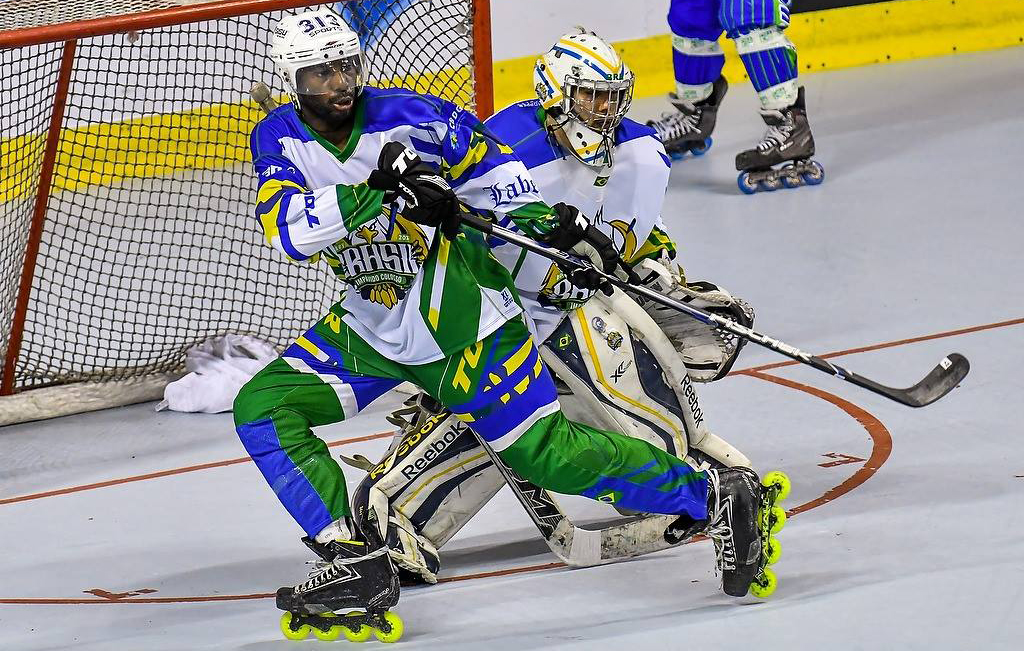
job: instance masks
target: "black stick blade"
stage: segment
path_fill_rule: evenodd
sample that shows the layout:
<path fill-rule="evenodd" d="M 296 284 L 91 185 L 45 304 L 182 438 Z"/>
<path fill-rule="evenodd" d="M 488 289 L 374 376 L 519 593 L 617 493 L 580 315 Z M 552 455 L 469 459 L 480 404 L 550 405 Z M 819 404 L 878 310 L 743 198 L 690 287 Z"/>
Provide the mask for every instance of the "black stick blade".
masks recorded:
<path fill-rule="evenodd" d="M 905 389 L 895 391 L 899 396 L 892 396 L 904 404 L 914 407 L 922 407 L 930 404 L 940 399 L 954 389 L 966 376 L 970 369 L 970 364 L 966 357 L 958 353 L 951 353 L 940 361 L 938 365 L 921 381 L 914 385 Z"/>

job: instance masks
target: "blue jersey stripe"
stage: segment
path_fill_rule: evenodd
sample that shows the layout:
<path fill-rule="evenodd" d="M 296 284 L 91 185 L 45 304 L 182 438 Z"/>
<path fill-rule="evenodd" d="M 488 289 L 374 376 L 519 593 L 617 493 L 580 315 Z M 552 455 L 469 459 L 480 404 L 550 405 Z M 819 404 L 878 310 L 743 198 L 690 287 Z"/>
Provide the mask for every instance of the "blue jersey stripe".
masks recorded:
<path fill-rule="evenodd" d="M 292 243 L 288 229 L 287 218 L 287 213 L 290 202 L 297 192 L 292 192 L 284 195 L 281 200 L 281 207 L 278 214 L 277 223 L 279 230 L 279 236 L 282 248 L 287 255 L 294 260 L 299 261 L 307 260 L 310 256 L 304 255 L 297 250 Z"/>

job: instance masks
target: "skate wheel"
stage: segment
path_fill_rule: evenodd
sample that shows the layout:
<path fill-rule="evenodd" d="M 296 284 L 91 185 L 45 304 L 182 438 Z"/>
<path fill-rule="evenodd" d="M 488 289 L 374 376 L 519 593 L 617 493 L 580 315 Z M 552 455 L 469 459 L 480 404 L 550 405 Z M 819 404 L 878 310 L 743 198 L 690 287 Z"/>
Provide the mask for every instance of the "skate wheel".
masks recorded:
<path fill-rule="evenodd" d="M 304 624 L 293 630 L 291 625 L 293 618 L 293 614 L 289 612 L 285 612 L 280 619 L 280 628 L 285 638 L 291 640 L 302 640 L 307 638 L 312 628 L 308 625 Z"/>
<path fill-rule="evenodd" d="M 765 549 L 765 559 L 767 565 L 774 565 L 781 557 L 781 545 L 776 537 L 770 537 Z"/>
<path fill-rule="evenodd" d="M 677 161 L 685 159 L 685 151 L 669 151 L 668 154 L 672 161 Z"/>
<path fill-rule="evenodd" d="M 371 627 L 363 625 L 359 627 L 356 631 L 354 631 L 346 627 L 341 631 L 347 641 L 358 643 L 364 642 L 368 640 L 372 633 Z"/>
<path fill-rule="evenodd" d="M 817 185 L 822 183 L 825 175 L 824 170 L 822 165 L 816 161 L 811 161 L 809 165 L 810 166 L 810 170 L 804 173 L 802 176 L 804 182 L 809 185 Z"/>
<path fill-rule="evenodd" d="M 758 183 L 755 181 L 751 181 L 750 174 L 747 172 L 741 172 L 738 177 L 737 181 L 739 189 L 745 194 L 752 195 L 758 191 Z"/>
<path fill-rule="evenodd" d="M 766 567 L 750 586 L 750 591 L 755 597 L 762 598 L 766 598 L 775 592 L 778 582 L 775 573 L 768 569 Z"/>
<path fill-rule="evenodd" d="M 769 530 L 771 534 L 776 534 L 784 527 L 787 517 L 785 512 L 780 506 L 773 506 L 770 510 L 768 515 L 770 525 Z"/>
<path fill-rule="evenodd" d="M 766 191 L 771 192 L 778 190 L 782 187 L 782 182 L 780 178 L 777 177 L 773 178 L 767 178 L 760 182 L 761 187 Z"/>
<path fill-rule="evenodd" d="M 373 632 L 371 627 L 367 625 L 360 625 L 354 630 L 348 626 L 342 626 L 341 632 L 348 641 L 359 643 L 367 641 Z M 360 612 L 347 613 L 347 617 L 360 617 L 364 614 Z"/>
<path fill-rule="evenodd" d="M 315 627 L 311 627 L 313 634 L 318 640 L 325 641 L 336 641 L 342 634 L 342 627 L 338 625 L 335 625 L 330 627 L 327 631 L 324 631 Z"/>
<path fill-rule="evenodd" d="M 389 611 L 384 614 L 385 622 L 390 625 L 390 629 L 387 633 L 375 628 L 373 633 L 377 640 L 383 643 L 392 643 L 398 641 L 401 637 L 404 631 L 404 624 L 400 617 L 395 613 Z"/>
<path fill-rule="evenodd" d="M 778 491 L 775 501 L 781 501 L 787 498 L 791 491 L 791 482 L 787 475 L 780 471 L 776 470 L 766 473 L 762 479 L 762 484 L 769 489 L 774 489 Z"/>
<path fill-rule="evenodd" d="M 709 136 L 702 144 L 693 146 L 689 150 L 692 155 L 697 157 L 702 156 L 709 150 L 713 143 L 713 139 Z"/>
<path fill-rule="evenodd" d="M 794 176 L 787 174 L 781 178 L 782 185 L 786 188 L 789 189 L 800 187 L 803 183 L 802 177 L 798 175 Z"/>

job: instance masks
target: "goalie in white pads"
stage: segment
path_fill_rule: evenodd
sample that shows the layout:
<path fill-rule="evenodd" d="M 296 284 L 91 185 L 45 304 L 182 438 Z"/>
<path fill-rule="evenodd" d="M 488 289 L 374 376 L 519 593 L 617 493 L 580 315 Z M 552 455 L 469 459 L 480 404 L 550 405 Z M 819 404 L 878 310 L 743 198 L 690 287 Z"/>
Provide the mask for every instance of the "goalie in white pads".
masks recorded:
<path fill-rule="evenodd" d="M 634 77 L 612 47 L 594 35 L 583 31 L 566 35 L 538 61 L 534 72 L 539 99 L 511 105 L 485 123 L 529 167 L 530 177 L 490 187 L 494 212 L 500 213 L 524 192 L 538 192 L 548 200 L 577 204 L 611 238 L 646 283 L 665 294 L 750 326 L 754 312 L 741 300 L 710 283 L 685 283 L 681 268 L 674 266 L 675 246 L 663 230 L 660 215 L 671 164 L 653 130 L 625 118 L 632 95 Z M 727 374 L 743 344 L 682 314 L 653 305 L 642 306 L 618 290 L 608 296 L 573 285 L 557 267 L 541 256 L 495 241 L 492 251 L 511 271 L 546 365 L 556 375 L 562 408 L 571 418 L 643 439 L 700 467 L 750 466 L 748 458 L 708 430 L 692 381 L 711 381 Z M 386 457 L 376 466 L 363 459 L 347 461 L 370 471 L 353 496 L 355 518 L 389 521 L 387 540 L 397 565 L 426 582 L 435 582 L 440 563 L 438 551 L 507 481 L 517 493 L 554 552 L 569 564 L 588 565 L 612 561 L 668 547 L 694 531 L 666 537 L 667 518 L 657 515 L 598 531 L 582 530 L 565 517 L 549 494 L 495 463 L 471 430 L 422 393 L 392 418 L 403 429 Z M 769 578 L 756 592 L 767 596 Z"/>

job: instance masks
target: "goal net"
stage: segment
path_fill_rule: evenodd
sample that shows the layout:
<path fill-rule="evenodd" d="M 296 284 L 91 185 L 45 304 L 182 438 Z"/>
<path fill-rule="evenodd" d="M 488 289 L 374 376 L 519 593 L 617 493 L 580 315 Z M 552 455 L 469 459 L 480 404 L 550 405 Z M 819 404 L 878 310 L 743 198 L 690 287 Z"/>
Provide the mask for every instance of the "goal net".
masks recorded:
<path fill-rule="evenodd" d="M 248 334 L 282 346 L 323 313 L 341 289 L 325 269 L 284 263 L 264 243 L 252 214 L 256 185 L 248 149 L 248 135 L 263 113 L 248 95 L 254 84 L 264 82 L 281 102 L 285 92 L 267 54 L 271 27 L 283 16 L 314 5 L 293 0 L 61 0 L 6 0 L 0 13 L 0 79 L 5 80 L 0 125 L 0 395 L 20 394 L 21 400 L 0 397 L 0 424 L 158 397 L 163 385 L 182 370 L 185 350 L 214 335 Z M 371 85 L 405 87 L 436 94 L 485 115 L 491 112 L 489 22 L 486 0 L 355 0 L 334 5 L 363 38 Z M 80 404 L 65 387 L 72 383 L 87 399 Z"/>

